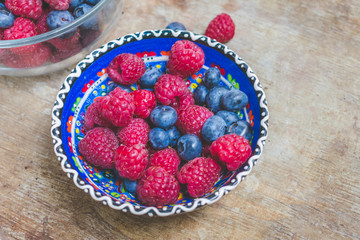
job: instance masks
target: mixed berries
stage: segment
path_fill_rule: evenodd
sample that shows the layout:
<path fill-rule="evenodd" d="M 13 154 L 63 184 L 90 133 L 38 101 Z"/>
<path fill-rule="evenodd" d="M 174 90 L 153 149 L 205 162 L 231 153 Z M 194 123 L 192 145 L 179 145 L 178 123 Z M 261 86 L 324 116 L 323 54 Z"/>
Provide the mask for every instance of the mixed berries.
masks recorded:
<path fill-rule="evenodd" d="M 217 68 L 207 68 L 201 83 L 193 94 L 184 80 L 204 67 L 205 57 L 203 50 L 196 43 L 186 40 L 180 40 L 175 42 L 171 49 L 166 73 L 154 66 L 145 67 L 143 60 L 136 55 L 128 53 L 119 54 L 110 63 L 107 68 L 108 77 L 116 84 L 109 89 L 108 95 L 98 98 L 87 109 L 83 124 L 86 134 L 79 144 L 79 152 L 88 162 L 104 169 L 114 168 L 122 180 L 126 189 L 135 196 L 143 205 L 158 206 L 173 204 L 178 200 L 180 192 L 194 198 L 203 196 L 211 191 L 223 172 L 238 170 L 251 155 L 252 127 L 245 121 L 240 119 L 239 114 L 249 101 L 246 95 L 243 91 L 221 86 L 221 74 Z M 133 90 L 128 86 L 137 83 L 137 90 Z"/>
<path fill-rule="evenodd" d="M 27 38 L 42 34 L 67 25 L 91 10 L 94 5 L 100 1 L 87 0 L 6 0 L 0 2 L 0 36 L 0 40 L 11 40 Z M 48 62 L 58 62 L 76 54 L 98 37 L 100 33 L 99 28 L 99 20 L 96 15 L 78 27 L 56 38 L 53 38 L 48 41 L 22 47 L 1 50 L 1 54 L 0 63 L 12 68 L 25 68 L 41 66 Z"/>

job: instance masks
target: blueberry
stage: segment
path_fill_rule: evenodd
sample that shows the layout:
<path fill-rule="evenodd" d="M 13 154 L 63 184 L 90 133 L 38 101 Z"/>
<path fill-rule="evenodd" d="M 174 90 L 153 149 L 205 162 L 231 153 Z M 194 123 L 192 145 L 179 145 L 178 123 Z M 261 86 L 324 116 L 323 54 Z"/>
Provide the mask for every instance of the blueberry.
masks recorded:
<path fill-rule="evenodd" d="M 207 69 L 204 75 L 204 79 L 203 81 L 206 87 L 207 87 L 210 89 L 214 87 L 219 85 L 221 77 L 221 74 L 218 68 L 214 67 L 210 67 L 212 68 Z"/>
<path fill-rule="evenodd" d="M 175 124 L 175 123 L 177 119 L 177 113 L 175 109 L 169 106 L 158 106 L 154 108 L 150 115 L 150 119 L 154 125 L 161 128 L 166 129 Z"/>
<path fill-rule="evenodd" d="M 210 90 L 206 98 L 206 104 L 209 109 L 215 113 L 221 110 L 221 97 L 229 91 L 224 87 L 218 86 L 211 89 Z"/>
<path fill-rule="evenodd" d="M 92 8 L 93 7 L 85 3 L 84 3 L 82 4 L 81 4 L 74 9 L 73 14 L 76 17 L 74 18 L 78 18 L 90 11 Z M 96 16 L 94 16 L 92 17 L 81 25 L 80 28 L 85 29 L 97 30 L 98 28 L 98 20 Z"/>
<path fill-rule="evenodd" d="M 246 138 L 249 142 L 252 137 L 253 133 L 251 125 L 247 122 L 243 120 L 240 120 L 230 126 L 228 133 L 230 134 L 234 133 L 245 138 Z"/>
<path fill-rule="evenodd" d="M 12 26 L 14 22 L 15 18 L 13 14 L 6 8 L 4 4 L 0 3 L 0 28 L 8 28 Z"/>
<path fill-rule="evenodd" d="M 82 4 L 86 1 L 84 0 L 71 0 L 70 7 L 70 8 L 74 9 L 75 8 L 81 4 Z"/>
<path fill-rule="evenodd" d="M 225 134 L 226 130 L 226 122 L 220 117 L 215 115 L 207 119 L 203 126 L 202 131 L 202 135 L 204 140 L 210 143 L 214 141 Z"/>
<path fill-rule="evenodd" d="M 170 23 L 167 27 L 166 25 L 166 29 L 179 30 L 186 30 L 185 26 L 182 24 L 178 22 L 174 22 Z"/>
<path fill-rule="evenodd" d="M 136 179 L 135 181 L 132 181 L 126 178 L 122 179 L 124 180 L 124 184 L 127 191 L 134 195 L 136 194 L 136 189 L 137 183 Z"/>
<path fill-rule="evenodd" d="M 141 88 L 154 88 L 154 86 L 157 80 L 162 74 L 161 70 L 156 67 L 150 66 L 149 66 L 143 75 L 140 80 L 140 84 Z"/>
<path fill-rule="evenodd" d="M 108 93 L 112 91 L 117 87 L 119 87 L 123 90 L 129 93 L 133 91 L 130 86 L 126 85 L 122 85 L 114 82 L 109 82 L 109 84 L 107 88 L 107 91 Z"/>
<path fill-rule="evenodd" d="M 243 92 L 239 90 L 235 89 L 233 89 L 222 96 L 221 101 L 222 105 L 225 110 L 232 111 L 239 111 L 244 108 L 247 104 L 248 103 L 248 99 L 247 95 Z"/>
<path fill-rule="evenodd" d="M 168 144 L 172 147 L 176 147 L 177 142 L 178 140 L 181 136 L 180 132 L 178 130 L 175 126 L 170 127 L 166 132 L 168 133 L 170 140 L 170 144 Z"/>
<path fill-rule="evenodd" d="M 205 102 L 207 94 L 208 94 L 209 90 L 205 85 L 202 85 L 198 86 L 194 92 L 194 96 L 195 102 L 197 105 L 205 105 Z"/>
<path fill-rule="evenodd" d="M 189 161 L 195 158 L 200 156 L 202 149 L 202 144 L 200 140 L 196 135 L 192 134 L 187 134 L 182 136 L 178 139 L 177 146 L 177 150 L 181 159 L 185 161 Z"/>
<path fill-rule="evenodd" d="M 170 139 L 168 133 L 164 130 L 160 128 L 157 127 L 152 129 L 151 130 L 149 134 L 149 140 L 151 144 L 154 149 L 164 149 L 168 147 L 170 142 Z"/>
<path fill-rule="evenodd" d="M 65 26 L 75 20 L 73 16 L 70 12 L 65 10 L 64 11 L 52 10 L 48 15 L 47 20 L 47 24 L 49 28 L 51 30 Z M 59 37 L 62 38 L 69 38 L 75 34 L 76 30 L 77 29 L 74 29 L 69 32 Z"/>
<path fill-rule="evenodd" d="M 226 123 L 227 126 L 229 126 L 234 123 L 240 120 L 240 119 L 237 113 L 223 110 L 222 110 L 218 112 L 217 111 L 216 115 L 222 117 Z"/>
<path fill-rule="evenodd" d="M 86 0 L 86 4 L 87 3 L 91 5 L 95 5 L 102 0 Z"/>

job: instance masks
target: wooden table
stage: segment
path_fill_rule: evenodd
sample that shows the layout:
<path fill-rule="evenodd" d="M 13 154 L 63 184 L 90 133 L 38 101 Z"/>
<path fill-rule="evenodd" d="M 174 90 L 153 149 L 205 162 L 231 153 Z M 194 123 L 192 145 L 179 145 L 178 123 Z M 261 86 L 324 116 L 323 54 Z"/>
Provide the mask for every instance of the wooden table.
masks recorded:
<path fill-rule="evenodd" d="M 112 38 L 141 30 L 165 27 L 170 21 L 180 21 L 192 31 L 203 33 L 209 21 L 218 13 L 227 12 L 232 16 L 237 27 L 235 37 L 228 45 L 240 55 L 254 70 L 266 91 L 270 115 L 269 136 L 261 160 L 251 173 L 236 189 L 216 203 L 189 214 L 163 218 L 139 217 L 113 210 L 96 201 L 75 186 L 62 171 L 54 153 L 50 134 L 51 122 L 50 112 L 57 92 L 71 68 L 45 76 L 29 78 L 0 77 L 0 154 L 1 158 L 0 165 L 0 239 L 360 239 L 360 233 L 360 143 L 360 17 L 360 2 L 356 0 L 283 1 L 279 0 L 228 1 L 148 0 L 148 1 L 126 1 L 123 16 Z"/>

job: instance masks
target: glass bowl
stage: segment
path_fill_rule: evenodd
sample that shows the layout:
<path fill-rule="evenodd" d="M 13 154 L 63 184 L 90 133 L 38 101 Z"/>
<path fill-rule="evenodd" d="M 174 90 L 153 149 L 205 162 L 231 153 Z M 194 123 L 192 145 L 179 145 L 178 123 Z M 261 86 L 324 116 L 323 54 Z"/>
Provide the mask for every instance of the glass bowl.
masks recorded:
<path fill-rule="evenodd" d="M 75 64 L 83 58 L 90 51 L 92 47 L 103 44 L 110 31 L 118 21 L 122 13 L 124 0 L 103 0 L 98 3 L 88 12 L 75 20 L 66 26 L 52 30 L 43 34 L 28 38 L 13 40 L 0 40 L 0 75 L 17 76 L 33 76 L 51 73 L 65 68 Z M 41 46 L 37 52 L 31 55 L 17 51 L 31 46 Z M 97 21 L 97 28 L 94 30 L 87 30 L 81 27 L 89 21 L 93 21 Z M 62 37 L 66 34 L 76 31 L 77 37 L 64 39 Z"/>

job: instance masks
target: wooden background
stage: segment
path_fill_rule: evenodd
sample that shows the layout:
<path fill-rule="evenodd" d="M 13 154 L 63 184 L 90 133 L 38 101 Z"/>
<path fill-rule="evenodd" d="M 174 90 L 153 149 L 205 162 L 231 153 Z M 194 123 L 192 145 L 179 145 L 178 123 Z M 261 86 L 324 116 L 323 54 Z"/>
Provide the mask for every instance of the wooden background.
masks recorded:
<path fill-rule="evenodd" d="M 112 38 L 147 29 L 157 29 L 165 27 L 170 21 L 180 21 L 190 30 L 203 34 L 209 21 L 219 13 L 226 12 L 232 16 L 237 27 L 235 37 L 228 45 L 240 55 L 254 70 L 266 91 L 270 115 L 269 137 L 261 159 L 248 177 L 233 191 L 216 203 L 189 214 L 165 218 L 139 217 L 113 210 L 91 199 L 89 195 L 77 188 L 63 172 L 55 156 L 50 134 L 51 122 L 50 114 L 55 97 L 70 68 L 46 76 L 17 78 L 0 76 L 0 207 L 0 239 L 360 239 L 360 164 L 360 66 L 360 0 L 289 0 L 226 0 L 222 1 L 190 0 L 148 0 L 144 1 L 126 1 L 124 13 Z"/>

